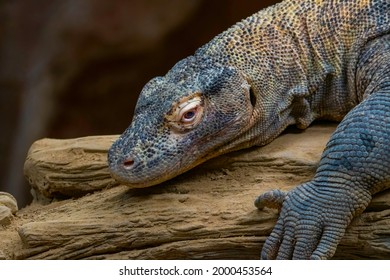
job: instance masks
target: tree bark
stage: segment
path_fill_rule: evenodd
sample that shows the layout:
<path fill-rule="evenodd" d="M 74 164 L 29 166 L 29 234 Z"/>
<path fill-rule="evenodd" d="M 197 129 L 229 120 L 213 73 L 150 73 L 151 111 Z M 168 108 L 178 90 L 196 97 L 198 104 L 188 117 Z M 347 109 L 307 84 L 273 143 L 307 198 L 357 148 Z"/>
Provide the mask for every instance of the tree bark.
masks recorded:
<path fill-rule="evenodd" d="M 55 199 L 45 206 L 37 202 L 17 212 L 10 225 L 0 231 L 0 252 L 5 258 L 26 259 L 258 259 L 263 242 L 270 233 L 276 221 L 278 214 L 276 210 L 266 209 L 259 211 L 252 204 L 257 195 L 274 188 L 289 190 L 313 176 L 324 147 L 335 127 L 333 124 L 319 124 L 301 132 L 289 131 L 265 147 L 248 149 L 218 157 L 174 179 L 160 185 L 143 189 L 132 189 L 115 183 L 109 176 L 106 163 L 106 151 L 116 136 L 91 137 L 69 140 L 41 140 L 33 145 L 27 158 L 25 171 L 35 190 L 50 199 L 76 194 L 77 198 L 60 200 Z M 335 258 L 350 259 L 390 259 L 390 192 L 384 192 L 377 195 L 365 212 L 354 220 L 338 248 Z"/>

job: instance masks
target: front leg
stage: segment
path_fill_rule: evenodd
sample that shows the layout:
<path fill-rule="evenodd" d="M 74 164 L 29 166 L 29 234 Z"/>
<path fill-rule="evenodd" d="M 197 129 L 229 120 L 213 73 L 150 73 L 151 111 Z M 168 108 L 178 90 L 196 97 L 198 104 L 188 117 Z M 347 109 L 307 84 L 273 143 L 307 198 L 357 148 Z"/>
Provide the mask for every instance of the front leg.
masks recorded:
<path fill-rule="evenodd" d="M 364 211 L 370 201 L 373 194 L 390 186 L 390 87 L 386 87 L 373 94 L 350 112 L 340 124 L 328 143 L 321 160 L 320 165 L 313 180 L 299 186 L 285 196 L 280 216 L 274 229 L 264 245 L 261 255 L 262 259 L 286 259 L 290 258 L 299 259 L 325 259 L 333 256 L 337 246 L 354 216 Z M 279 194 L 275 191 L 272 195 L 263 195 L 258 198 L 257 205 L 264 205 L 268 200 L 279 201 L 274 196 Z"/>
<path fill-rule="evenodd" d="M 360 56 L 356 74 L 356 87 L 364 100 L 349 113 L 340 124 L 329 141 L 323 154 L 315 176 L 313 180 L 303 184 L 287 194 L 276 192 L 261 195 L 256 201 L 256 206 L 273 205 L 277 202 L 283 201 L 280 216 L 274 229 L 264 245 L 261 255 L 262 259 L 285 259 L 289 258 L 302 259 L 327 259 L 333 256 L 337 247 L 353 217 L 364 211 L 371 200 L 373 194 L 390 187 L 390 35 L 385 35 L 368 42 Z"/>

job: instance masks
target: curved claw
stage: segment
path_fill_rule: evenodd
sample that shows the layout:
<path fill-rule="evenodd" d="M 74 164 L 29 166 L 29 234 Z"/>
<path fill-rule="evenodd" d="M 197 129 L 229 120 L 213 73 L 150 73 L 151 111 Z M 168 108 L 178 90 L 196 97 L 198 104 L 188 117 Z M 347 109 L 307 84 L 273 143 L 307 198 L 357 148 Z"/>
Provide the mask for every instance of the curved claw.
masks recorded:
<path fill-rule="evenodd" d="M 258 196 L 254 202 L 254 205 L 260 210 L 261 210 L 265 207 L 272 208 L 280 210 L 287 194 L 287 192 L 284 192 L 280 190 L 271 190 Z"/>

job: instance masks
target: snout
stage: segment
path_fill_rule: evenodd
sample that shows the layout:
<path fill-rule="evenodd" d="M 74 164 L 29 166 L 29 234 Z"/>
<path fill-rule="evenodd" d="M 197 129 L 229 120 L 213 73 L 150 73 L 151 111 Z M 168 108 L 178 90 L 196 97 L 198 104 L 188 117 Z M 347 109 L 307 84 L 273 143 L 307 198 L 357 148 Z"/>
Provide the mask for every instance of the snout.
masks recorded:
<path fill-rule="evenodd" d="M 135 174 L 134 170 L 140 165 L 140 163 L 136 156 L 127 153 L 123 153 L 122 149 L 120 148 L 119 139 L 111 147 L 108 152 L 108 166 L 112 177 L 118 181 L 125 184 L 129 185 L 137 183 L 136 181 Z"/>

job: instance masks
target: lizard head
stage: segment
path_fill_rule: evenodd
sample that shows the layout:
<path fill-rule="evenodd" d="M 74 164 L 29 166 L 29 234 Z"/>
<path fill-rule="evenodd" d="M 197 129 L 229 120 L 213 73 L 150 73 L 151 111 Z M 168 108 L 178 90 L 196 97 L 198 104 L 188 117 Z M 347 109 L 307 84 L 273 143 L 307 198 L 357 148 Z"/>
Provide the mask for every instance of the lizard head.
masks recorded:
<path fill-rule="evenodd" d="M 220 66 L 209 62 L 200 63 L 193 57 L 189 57 L 177 63 L 164 77 L 154 78 L 144 86 L 137 102 L 132 123 L 112 146 L 109 151 L 108 158 L 110 172 L 116 180 L 134 188 L 146 187 L 160 183 L 176 176 L 213 157 L 223 153 L 224 147 L 236 139 L 249 124 L 251 119 L 253 109 L 249 85 L 245 78 L 233 67 Z"/>

